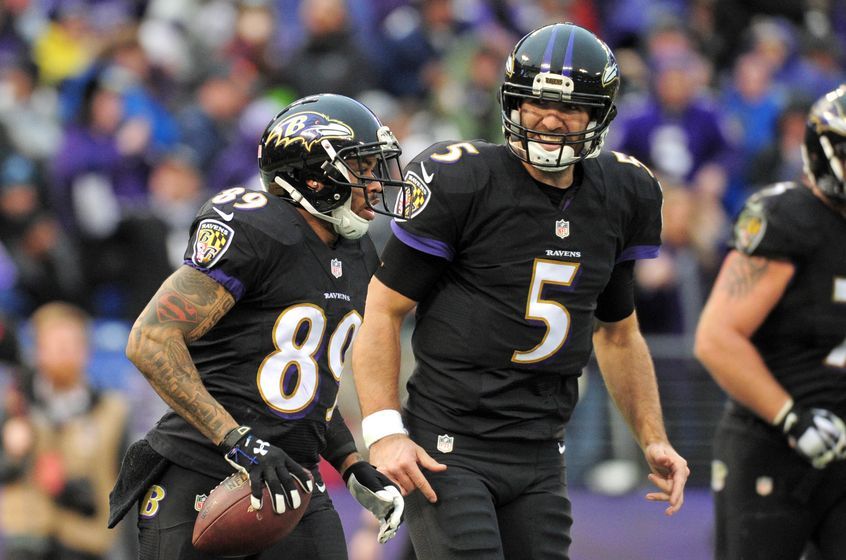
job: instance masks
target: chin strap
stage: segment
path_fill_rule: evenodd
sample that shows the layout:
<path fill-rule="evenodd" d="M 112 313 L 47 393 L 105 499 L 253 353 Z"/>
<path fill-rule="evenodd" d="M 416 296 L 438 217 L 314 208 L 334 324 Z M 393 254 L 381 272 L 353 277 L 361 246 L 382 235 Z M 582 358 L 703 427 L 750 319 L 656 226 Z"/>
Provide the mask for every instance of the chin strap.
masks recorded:
<path fill-rule="evenodd" d="M 334 209 L 328 214 L 320 212 L 292 185 L 277 175 L 273 181 L 290 195 L 294 202 L 298 204 L 315 217 L 332 224 L 335 232 L 347 239 L 357 239 L 361 237 L 368 231 L 370 222 L 351 211 L 351 196 L 339 207 Z"/>
<path fill-rule="evenodd" d="M 523 148 L 523 142 L 516 134 L 512 134 L 518 140 L 509 140 L 512 149 L 526 161 L 541 171 L 550 172 L 562 171 L 581 160 L 597 157 L 608 129 L 606 127 L 597 138 L 595 133 L 588 134 L 584 141 L 592 146 L 588 154 L 581 157 L 576 155 L 571 146 L 563 145 L 557 150 L 549 151 L 542 147 L 538 141 L 525 138 L 525 143 L 529 149 Z M 522 124 L 519 109 L 511 109 L 511 121 Z M 590 129 L 596 126 L 596 121 L 590 121 L 586 127 Z"/>

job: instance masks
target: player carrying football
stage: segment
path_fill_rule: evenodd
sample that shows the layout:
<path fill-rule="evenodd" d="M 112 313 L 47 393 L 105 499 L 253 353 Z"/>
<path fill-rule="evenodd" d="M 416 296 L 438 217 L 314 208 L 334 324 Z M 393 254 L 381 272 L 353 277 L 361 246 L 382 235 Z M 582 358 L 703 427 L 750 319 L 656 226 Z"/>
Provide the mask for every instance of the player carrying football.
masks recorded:
<path fill-rule="evenodd" d="M 259 506 L 266 486 L 277 514 L 301 503 L 294 477 L 306 483 L 308 469 L 317 481 L 307 512 L 292 534 L 257 557 L 270 559 L 345 558 L 346 550 L 342 527 L 317 470 L 321 454 L 344 476 L 353 495 L 381 520 L 380 541 L 392 537 L 399 525 L 404 503 L 396 487 L 358 456 L 352 437 L 335 404 L 347 350 L 361 323 L 367 284 L 379 260 L 366 232 L 375 212 L 389 213 L 390 198 L 405 193 L 405 183 L 391 179 L 391 166 L 398 168 L 399 145 L 391 132 L 364 105 L 343 96 L 324 94 L 298 100 L 281 111 L 269 124 L 259 144 L 259 165 L 266 192 L 236 187 L 218 193 L 197 212 L 184 265 L 163 283 L 132 328 L 126 353 L 172 410 L 141 440 L 130 448 L 112 498 L 112 525 L 141 498 L 138 517 L 141 559 L 205 559 L 191 544 L 193 525 L 203 497 L 235 468 L 249 476 L 255 506 Z"/>

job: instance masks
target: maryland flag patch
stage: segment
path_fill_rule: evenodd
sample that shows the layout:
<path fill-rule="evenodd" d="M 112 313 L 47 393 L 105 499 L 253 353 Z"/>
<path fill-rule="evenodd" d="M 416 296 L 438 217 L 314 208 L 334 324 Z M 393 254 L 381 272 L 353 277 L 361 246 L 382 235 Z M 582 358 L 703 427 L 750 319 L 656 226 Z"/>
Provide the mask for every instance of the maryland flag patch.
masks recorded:
<path fill-rule="evenodd" d="M 194 238 L 192 259 L 193 263 L 200 267 L 209 268 L 213 266 L 222 256 L 230 246 L 234 237 L 234 230 L 229 226 L 215 219 L 206 219 L 201 221 L 198 227 Z"/>
<path fill-rule="evenodd" d="M 749 204 L 744 209 L 739 216 L 734 227 L 734 240 L 735 248 L 740 251 L 747 254 L 752 254 L 763 238 L 765 233 L 767 224 L 766 217 L 760 204 Z"/>
<path fill-rule="evenodd" d="M 397 198 L 394 213 L 398 215 L 405 216 L 405 219 L 411 219 L 420 213 L 428 203 L 431 197 L 431 191 L 425 182 L 414 172 L 408 171 L 405 176 L 405 181 L 410 184 L 410 187 L 404 190 L 404 196 Z M 405 221 L 398 218 L 397 221 Z"/>

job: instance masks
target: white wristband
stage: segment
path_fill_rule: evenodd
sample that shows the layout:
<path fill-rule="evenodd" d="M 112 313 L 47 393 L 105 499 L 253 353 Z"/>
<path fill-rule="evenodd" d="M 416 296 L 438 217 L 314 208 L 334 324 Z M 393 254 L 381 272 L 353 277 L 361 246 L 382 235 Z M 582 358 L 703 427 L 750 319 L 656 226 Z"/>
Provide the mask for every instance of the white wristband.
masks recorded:
<path fill-rule="evenodd" d="M 773 425 L 778 426 L 780 425 L 793 406 L 794 402 L 792 398 L 789 398 L 782 407 L 777 414 L 772 422 Z"/>
<path fill-rule="evenodd" d="M 395 434 L 403 434 L 407 436 L 408 432 L 404 427 L 401 415 L 399 411 L 392 409 L 385 409 L 373 413 L 362 419 L 362 434 L 365 446 L 369 449 L 372 444 L 381 439 L 387 436 Z"/>

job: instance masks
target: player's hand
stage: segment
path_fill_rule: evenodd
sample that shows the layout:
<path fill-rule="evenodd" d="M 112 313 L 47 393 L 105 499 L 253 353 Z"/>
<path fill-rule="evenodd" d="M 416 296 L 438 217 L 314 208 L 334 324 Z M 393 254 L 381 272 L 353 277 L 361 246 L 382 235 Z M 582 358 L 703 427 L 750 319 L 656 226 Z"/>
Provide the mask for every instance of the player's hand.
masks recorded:
<path fill-rule="evenodd" d="M 419 489 L 428 500 L 433 503 L 437 501 L 437 496 L 420 469 L 422 467 L 431 471 L 441 471 L 446 470 L 447 466 L 436 461 L 421 447 L 413 442 L 408 436 L 401 434 L 393 434 L 380 439 L 370 446 L 370 463 L 396 483 L 399 487 L 403 496 L 407 495 L 415 489 Z"/>
<path fill-rule="evenodd" d="M 789 445 L 812 464 L 816 469 L 823 469 L 833 460 L 846 458 L 846 425 L 842 419 L 828 410 L 817 408 L 807 409 L 794 405 L 785 416 L 779 427 L 787 437 Z"/>
<path fill-rule="evenodd" d="M 394 483 L 370 464 L 364 461 L 359 461 L 347 468 L 343 474 L 343 478 L 351 494 L 361 505 L 374 514 L 380 523 L 378 538 L 378 543 L 384 543 L 396 535 L 397 530 L 401 523 L 404 507 L 404 501 L 400 491 Z"/>
<path fill-rule="evenodd" d="M 247 426 L 241 426 L 230 431 L 224 439 L 220 446 L 228 463 L 248 477 L 251 485 L 251 505 L 256 509 L 260 509 L 262 505 L 263 487 L 267 486 L 274 512 L 278 514 L 286 512 L 286 506 L 295 509 L 301 505 L 301 499 L 294 477 L 300 482 L 300 486 L 311 492 L 312 484 L 306 470 L 293 460 L 281 449 L 255 436 Z"/>
<path fill-rule="evenodd" d="M 673 515 L 682 507 L 684 500 L 684 487 L 690 474 L 690 470 L 685 459 L 678 454 L 668 443 L 654 443 L 646 447 L 645 456 L 652 472 L 648 475 L 649 479 L 660 491 L 646 494 L 646 498 L 651 501 L 664 501 L 670 504 L 665 510 L 666 515 Z"/>

